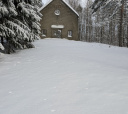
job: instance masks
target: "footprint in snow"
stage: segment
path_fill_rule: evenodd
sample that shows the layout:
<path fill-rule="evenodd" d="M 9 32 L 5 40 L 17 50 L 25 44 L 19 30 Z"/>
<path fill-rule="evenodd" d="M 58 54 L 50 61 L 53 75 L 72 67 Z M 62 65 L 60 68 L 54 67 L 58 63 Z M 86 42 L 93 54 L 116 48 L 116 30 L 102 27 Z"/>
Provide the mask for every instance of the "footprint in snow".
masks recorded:
<path fill-rule="evenodd" d="M 51 112 L 55 112 L 57 110 L 51 110 Z"/>
<path fill-rule="evenodd" d="M 13 94 L 13 92 L 11 91 L 7 92 L 10 94 Z"/>

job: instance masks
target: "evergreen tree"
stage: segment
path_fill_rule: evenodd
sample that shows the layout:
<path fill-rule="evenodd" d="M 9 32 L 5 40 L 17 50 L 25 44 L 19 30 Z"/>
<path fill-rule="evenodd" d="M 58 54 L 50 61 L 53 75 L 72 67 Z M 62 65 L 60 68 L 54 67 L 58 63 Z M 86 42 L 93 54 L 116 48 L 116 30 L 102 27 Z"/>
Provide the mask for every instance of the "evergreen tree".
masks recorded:
<path fill-rule="evenodd" d="M 15 18 L 17 15 L 17 13 L 14 5 L 12 1 L 13 0 L 2 0 L 2 1 L 0 5 L 0 32 L 1 42 L 4 47 L 5 45 L 6 52 L 6 53 L 10 53 L 10 52 L 14 51 L 14 48 L 22 48 L 22 47 L 19 42 L 18 42 L 15 34 L 14 29 L 18 31 L 18 27 L 19 27 L 17 24 L 12 21 L 14 17 Z M 4 40 L 6 40 L 6 45 L 4 42 Z"/>
<path fill-rule="evenodd" d="M 39 39 L 40 28 L 40 24 L 39 23 L 41 15 L 38 11 L 37 6 L 30 0 L 2 0 L 2 1 L 0 4 L 0 32 L 1 42 L 3 46 L 4 44 L 6 51 L 7 49 L 6 53 L 10 53 L 14 51 L 16 49 L 22 49 L 28 47 L 28 48 L 33 47 L 35 47 L 30 43 L 35 39 Z M 4 38 L 6 42 L 7 41 L 8 42 L 4 43 Z"/>
<path fill-rule="evenodd" d="M 29 48 L 34 46 L 30 43 L 36 39 L 37 39 L 41 38 L 39 37 L 40 31 L 40 26 L 39 22 L 41 18 L 41 14 L 38 12 L 37 1 L 36 2 L 31 0 L 24 0 L 18 1 L 20 0 L 14 0 L 14 3 L 17 8 L 18 16 L 17 15 L 17 20 L 18 20 L 24 24 L 26 26 L 27 26 L 26 30 L 27 34 L 27 38 L 26 38 L 25 42 L 21 42 L 27 47 Z"/>

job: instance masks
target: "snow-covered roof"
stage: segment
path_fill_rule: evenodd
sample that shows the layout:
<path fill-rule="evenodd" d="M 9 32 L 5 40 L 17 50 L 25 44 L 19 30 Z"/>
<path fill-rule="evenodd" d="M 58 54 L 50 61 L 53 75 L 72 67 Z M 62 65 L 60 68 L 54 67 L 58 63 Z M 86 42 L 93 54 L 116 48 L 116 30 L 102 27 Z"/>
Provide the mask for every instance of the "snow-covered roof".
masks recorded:
<path fill-rule="evenodd" d="M 40 11 L 43 9 L 53 1 L 54 0 L 49 0 L 46 4 L 42 6 L 39 10 Z"/>
<path fill-rule="evenodd" d="M 65 0 L 61 0 L 74 12 L 78 17 L 80 15 L 68 4 Z M 39 11 L 43 10 L 46 6 L 50 4 L 53 0 L 49 0 L 44 6 L 39 9 Z"/>
<path fill-rule="evenodd" d="M 79 16 L 79 15 L 68 3 L 64 0 L 62 0 L 71 10 Z"/>

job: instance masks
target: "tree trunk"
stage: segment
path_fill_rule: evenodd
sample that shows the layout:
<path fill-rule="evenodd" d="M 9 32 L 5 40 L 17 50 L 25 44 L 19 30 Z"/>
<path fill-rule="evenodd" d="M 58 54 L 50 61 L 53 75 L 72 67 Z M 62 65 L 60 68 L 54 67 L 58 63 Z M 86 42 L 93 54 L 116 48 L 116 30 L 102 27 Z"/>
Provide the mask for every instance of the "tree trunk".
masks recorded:
<path fill-rule="evenodd" d="M 128 24 L 127 27 L 127 40 L 126 38 L 127 42 L 127 49 L 128 47 Z"/>
<path fill-rule="evenodd" d="M 11 53 L 10 49 L 11 51 L 10 47 L 11 49 L 10 44 L 10 42 L 8 38 L 7 39 L 7 54 L 10 54 Z"/>
<path fill-rule="evenodd" d="M 122 47 L 123 45 L 123 41 L 122 30 L 123 26 L 122 28 L 123 24 L 123 18 L 124 6 L 124 0 L 122 0 L 122 4 L 120 12 L 120 20 L 119 33 L 119 37 L 118 35 L 119 39 L 119 47 Z"/>

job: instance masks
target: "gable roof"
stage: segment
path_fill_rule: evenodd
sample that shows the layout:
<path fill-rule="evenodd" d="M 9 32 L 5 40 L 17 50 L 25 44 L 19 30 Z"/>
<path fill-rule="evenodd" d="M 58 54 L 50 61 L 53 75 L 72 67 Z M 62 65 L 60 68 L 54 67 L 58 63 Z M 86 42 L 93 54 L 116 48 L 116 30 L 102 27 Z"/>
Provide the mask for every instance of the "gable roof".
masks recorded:
<path fill-rule="evenodd" d="M 74 12 L 78 17 L 80 15 L 68 4 L 65 0 L 61 0 Z M 53 0 L 49 0 L 46 4 L 39 9 L 39 11 L 43 10 L 44 8 L 50 4 Z"/>

